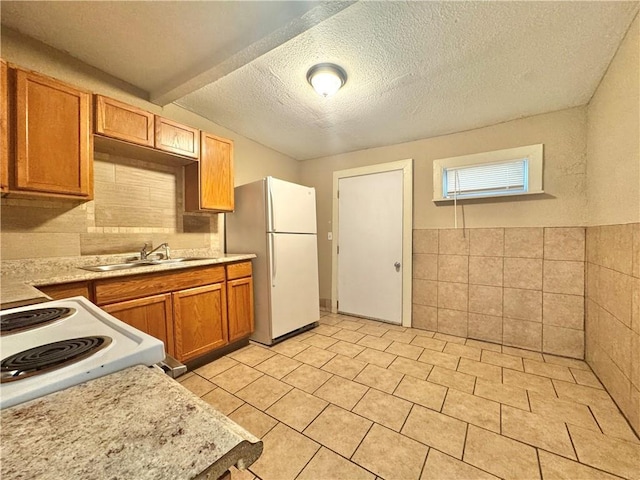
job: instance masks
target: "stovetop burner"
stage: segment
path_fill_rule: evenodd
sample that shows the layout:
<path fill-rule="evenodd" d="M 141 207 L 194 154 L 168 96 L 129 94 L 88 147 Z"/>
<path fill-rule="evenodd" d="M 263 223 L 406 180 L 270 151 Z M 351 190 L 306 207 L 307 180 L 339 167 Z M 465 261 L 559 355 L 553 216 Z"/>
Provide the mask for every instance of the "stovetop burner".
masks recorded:
<path fill-rule="evenodd" d="M 74 314 L 76 310 L 72 308 L 53 307 L 41 308 L 6 314 L 0 316 L 0 333 L 3 335 L 16 333 L 45 325 Z"/>
<path fill-rule="evenodd" d="M 61 368 L 86 358 L 109 345 L 112 341 L 111 337 L 101 336 L 92 336 L 69 339 L 42 345 L 11 355 L 0 362 L 0 383 L 11 382 L 32 376 L 37 375 Z"/>

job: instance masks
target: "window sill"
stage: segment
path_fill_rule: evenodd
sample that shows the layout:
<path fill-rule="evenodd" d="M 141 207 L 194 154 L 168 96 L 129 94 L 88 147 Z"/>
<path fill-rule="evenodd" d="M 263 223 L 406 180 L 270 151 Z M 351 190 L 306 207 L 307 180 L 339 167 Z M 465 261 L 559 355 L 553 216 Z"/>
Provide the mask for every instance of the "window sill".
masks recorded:
<path fill-rule="evenodd" d="M 458 198 L 457 201 L 459 203 L 471 200 L 475 201 L 485 199 L 492 199 L 508 197 L 526 196 L 543 194 L 546 193 L 542 190 L 538 190 L 540 191 L 535 191 L 523 193 L 521 192 L 496 195 L 483 195 L 471 197 Z M 441 204 L 454 203 L 454 198 L 436 198 L 431 200 L 437 204 Z"/>

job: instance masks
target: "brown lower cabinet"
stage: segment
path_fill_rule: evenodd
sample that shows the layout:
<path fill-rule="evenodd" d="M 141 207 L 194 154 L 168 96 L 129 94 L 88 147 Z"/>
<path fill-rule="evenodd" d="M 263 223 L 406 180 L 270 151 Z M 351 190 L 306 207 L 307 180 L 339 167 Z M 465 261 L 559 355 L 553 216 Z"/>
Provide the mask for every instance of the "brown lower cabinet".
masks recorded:
<path fill-rule="evenodd" d="M 250 335 L 253 331 L 253 290 L 251 272 L 251 261 L 221 266 L 186 269 L 173 273 L 162 273 L 130 276 L 94 281 L 95 302 L 103 309 L 122 321 L 163 341 L 168 354 L 183 362 L 187 362 Z"/>
<path fill-rule="evenodd" d="M 163 341 L 165 345 L 166 353 L 174 357 L 175 355 L 172 304 L 171 294 L 162 294 L 144 298 L 111 304 L 102 306 L 101 308 L 115 317 L 124 322 Z"/>
<path fill-rule="evenodd" d="M 227 304 L 225 282 L 211 285 L 179 291 L 172 294 L 173 300 L 175 346 L 176 358 L 181 361 L 188 361 L 221 347 L 229 344 L 227 320 Z"/>

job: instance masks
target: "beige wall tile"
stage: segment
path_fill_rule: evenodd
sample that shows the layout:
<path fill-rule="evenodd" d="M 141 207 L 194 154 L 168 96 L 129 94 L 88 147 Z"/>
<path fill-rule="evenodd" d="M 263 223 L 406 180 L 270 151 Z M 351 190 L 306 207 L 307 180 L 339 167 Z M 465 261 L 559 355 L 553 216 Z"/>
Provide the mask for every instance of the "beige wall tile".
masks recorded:
<path fill-rule="evenodd" d="M 80 234 L 80 243 L 81 255 L 94 255 L 124 253 L 136 253 L 140 251 L 145 243 L 149 245 L 153 245 L 152 234 L 117 233 L 113 234 L 88 234 Z"/>
<path fill-rule="evenodd" d="M 438 308 L 444 308 L 454 310 L 467 311 L 468 305 L 468 294 L 469 286 L 465 283 L 453 283 L 438 281 Z"/>
<path fill-rule="evenodd" d="M 428 306 L 437 307 L 438 303 L 438 282 L 418 279 L 414 279 L 412 287 L 413 293 L 412 299 L 414 304 L 424 305 Z"/>
<path fill-rule="evenodd" d="M 413 253 L 438 254 L 438 230 L 433 229 L 429 230 L 421 229 L 413 231 Z"/>
<path fill-rule="evenodd" d="M 542 291 L 506 288 L 504 290 L 504 310 L 503 315 L 510 318 L 524 320 L 542 322 Z"/>
<path fill-rule="evenodd" d="M 469 247 L 470 255 L 475 256 L 487 256 L 502 257 L 504 254 L 504 229 L 500 228 L 496 228 L 494 229 L 473 229 L 469 230 Z"/>
<path fill-rule="evenodd" d="M 504 287 L 529 289 L 536 290 L 542 290 L 542 259 L 516 258 L 512 258 L 506 257 L 504 260 Z"/>
<path fill-rule="evenodd" d="M 461 255 L 438 255 L 438 280 L 442 281 L 464 283 L 468 283 L 468 273 L 469 257 Z"/>
<path fill-rule="evenodd" d="M 629 276 L 604 267 L 599 269 L 598 287 L 599 293 L 599 304 L 626 325 L 631 327 L 631 314 L 633 278 Z"/>
<path fill-rule="evenodd" d="M 600 227 L 596 226 L 586 228 L 585 240 L 586 246 L 585 244 L 586 261 L 596 264 L 599 264 L 599 245 Z"/>
<path fill-rule="evenodd" d="M 624 225 L 605 225 L 600 227 L 600 236 L 599 249 L 601 265 L 625 274 L 631 275 L 633 270 L 632 266 L 633 252 L 633 224 L 628 224 Z"/>
<path fill-rule="evenodd" d="M 438 252 L 441 254 L 460 255 L 469 255 L 469 230 L 463 229 L 438 229 L 439 237 L 439 248 Z"/>
<path fill-rule="evenodd" d="M 583 330 L 584 328 L 584 297 L 576 295 L 569 295 L 549 293 L 543 293 L 543 323 L 546 325 L 552 325 Z"/>
<path fill-rule="evenodd" d="M 584 262 L 544 260 L 544 272 L 543 289 L 545 292 L 578 295 L 584 295 Z"/>
<path fill-rule="evenodd" d="M 600 344 L 602 347 L 621 370 L 627 378 L 631 378 L 631 353 L 632 333 L 631 329 L 603 310 L 599 315 L 600 321 L 600 330 L 606 332 L 606 334 L 601 334 L 600 338 L 601 340 Z"/>
<path fill-rule="evenodd" d="M 412 272 L 413 278 L 416 278 L 430 280 L 437 280 L 438 270 L 438 255 L 432 254 L 413 254 L 413 268 Z"/>
<path fill-rule="evenodd" d="M 534 258 L 543 258 L 543 228 L 505 228 L 505 243 L 504 256 L 509 257 Z"/>
<path fill-rule="evenodd" d="M 451 310 L 440 308 L 438 310 L 438 332 L 454 335 L 461 337 L 467 337 L 467 319 L 468 313 L 465 311 Z"/>
<path fill-rule="evenodd" d="M 601 267 L 595 264 L 591 263 L 585 263 L 585 297 L 593 300 L 594 301 L 599 302 L 599 271 Z"/>
<path fill-rule="evenodd" d="M 87 213 L 85 205 L 69 204 L 62 203 L 58 208 L 42 208 L 35 206 L 9 206 L 3 205 L 0 217 L 0 228 L 3 233 L 85 233 L 87 226 Z"/>
<path fill-rule="evenodd" d="M 413 304 L 412 309 L 412 326 L 415 328 L 436 331 L 437 327 L 437 308 L 418 304 Z"/>
<path fill-rule="evenodd" d="M 544 324 L 543 329 L 543 352 L 580 359 L 584 359 L 584 331 Z"/>
<path fill-rule="evenodd" d="M 632 284 L 632 328 L 636 333 L 640 333 L 640 278 L 633 278 L 631 282 Z"/>
<path fill-rule="evenodd" d="M 40 258 L 55 257 L 80 256 L 80 248 L 79 235 L 71 233 L 8 233 L 2 232 L 1 243 L 1 256 L 2 260 L 11 260 L 29 258 Z"/>
<path fill-rule="evenodd" d="M 503 258 L 499 257 L 471 256 L 469 258 L 469 283 L 472 284 L 496 286 L 503 286 Z"/>
<path fill-rule="evenodd" d="M 550 260 L 559 260 L 584 261 L 585 257 L 585 228 L 581 227 L 573 227 L 569 228 L 544 228 L 544 258 Z"/>
<path fill-rule="evenodd" d="M 470 313 L 469 316 L 467 335 L 471 338 L 488 342 L 502 343 L 502 317 L 493 317 L 489 315 L 482 315 L 475 313 Z"/>
<path fill-rule="evenodd" d="M 503 344 L 516 347 L 540 351 L 542 346 L 542 324 L 540 323 L 508 318 L 503 318 Z"/>
<path fill-rule="evenodd" d="M 484 286 L 476 285 L 469 285 L 469 312 L 495 316 L 502 316 L 503 307 L 502 303 L 503 291 L 501 287 Z"/>

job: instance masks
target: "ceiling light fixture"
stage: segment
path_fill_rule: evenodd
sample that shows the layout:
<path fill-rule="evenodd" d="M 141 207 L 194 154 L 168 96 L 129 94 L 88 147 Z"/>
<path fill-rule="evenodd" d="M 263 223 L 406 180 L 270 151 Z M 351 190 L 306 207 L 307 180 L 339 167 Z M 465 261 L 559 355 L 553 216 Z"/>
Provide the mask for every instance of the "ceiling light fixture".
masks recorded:
<path fill-rule="evenodd" d="M 347 75 L 345 71 L 337 65 L 329 63 L 322 63 L 311 67 L 307 73 L 307 79 L 310 84 L 318 94 L 324 97 L 328 97 L 334 94 L 346 83 Z"/>

